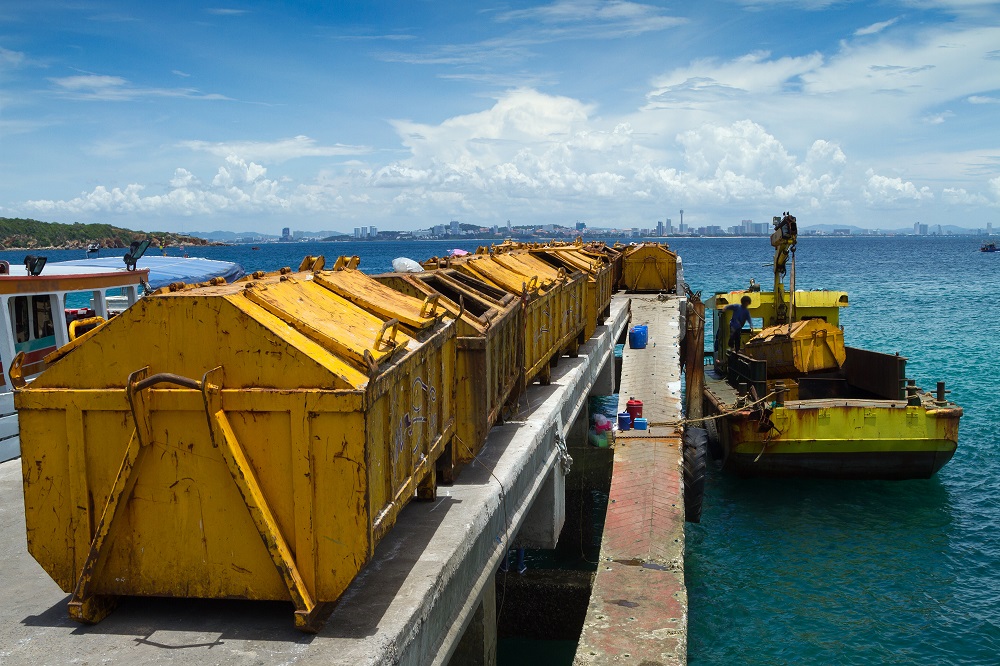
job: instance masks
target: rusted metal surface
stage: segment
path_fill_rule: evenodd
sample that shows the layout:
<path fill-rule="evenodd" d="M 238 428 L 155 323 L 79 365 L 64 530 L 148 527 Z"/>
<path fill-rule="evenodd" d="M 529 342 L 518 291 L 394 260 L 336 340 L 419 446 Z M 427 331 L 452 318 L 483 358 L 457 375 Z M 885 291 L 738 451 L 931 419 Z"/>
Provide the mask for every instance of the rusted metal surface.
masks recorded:
<path fill-rule="evenodd" d="M 644 243 L 628 248 L 624 251 L 622 285 L 628 292 L 675 292 L 677 284 L 677 254 L 669 250 L 669 245 L 656 243 Z"/>
<path fill-rule="evenodd" d="M 455 411 L 462 416 L 457 419 L 455 437 L 443 456 L 438 461 L 438 472 L 443 483 L 451 483 L 464 465 L 472 461 L 480 452 L 490 429 L 498 420 L 505 405 L 516 401 L 523 387 L 521 336 L 524 329 L 522 304 L 519 298 L 451 269 L 436 269 L 422 273 L 393 273 L 375 276 L 380 283 L 419 299 L 436 298 L 445 316 L 456 319 L 458 337 L 455 379 Z"/>
<path fill-rule="evenodd" d="M 292 600 L 298 628 L 313 630 L 317 604 L 336 600 L 365 563 L 404 505 L 415 496 L 434 497 L 435 463 L 454 433 L 455 323 L 430 314 L 423 300 L 412 299 L 400 312 L 405 318 L 423 309 L 430 321 L 414 340 L 395 319 L 365 310 L 321 283 L 326 272 L 257 276 L 243 283 L 181 290 L 147 298 L 92 333 L 14 397 L 22 421 L 22 466 L 29 551 L 63 590 L 74 593 L 72 615 L 94 622 L 109 608 L 103 598 L 130 595 Z"/>

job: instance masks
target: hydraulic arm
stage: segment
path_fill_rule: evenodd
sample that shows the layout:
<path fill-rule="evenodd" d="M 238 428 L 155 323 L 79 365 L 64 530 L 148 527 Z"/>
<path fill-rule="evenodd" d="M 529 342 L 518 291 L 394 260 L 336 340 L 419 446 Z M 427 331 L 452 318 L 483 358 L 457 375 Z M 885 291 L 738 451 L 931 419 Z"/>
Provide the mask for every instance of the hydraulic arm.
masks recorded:
<path fill-rule="evenodd" d="M 773 267 L 774 271 L 774 296 L 775 318 L 774 324 L 777 325 L 789 323 L 789 306 L 783 282 L 786 271 L 786 264 L 790 255 L 794 265 L 794 255 L 797 239 L 797 229 L 796 218 L 786 211 L 781 217 L 775 216 L 773 220 L 774 231 L 770 238 L 771 245 L 775 248 Z"/>

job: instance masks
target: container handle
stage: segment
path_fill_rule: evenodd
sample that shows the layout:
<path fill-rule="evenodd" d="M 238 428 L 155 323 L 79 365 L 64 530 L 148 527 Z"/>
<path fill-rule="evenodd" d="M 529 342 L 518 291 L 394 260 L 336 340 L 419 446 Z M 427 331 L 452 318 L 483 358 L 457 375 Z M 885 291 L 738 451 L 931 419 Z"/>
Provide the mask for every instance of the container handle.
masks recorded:
<path fill-rule="evenodd" d="M 350 257 L 344 256 L 340 256 L 336 261 L 333 268 L 334 271 L 340 271 L 346 269 L 357 269 L 360 263 L 360 257 L 355 255 Z"/>
<path fill-rule="evenodd" d="M 23 364 L 26 354 L 22 351 L 17 353 L 10 365 L 8 372 L 12 387 L 16 390 L 22 389 L 27 383 L 23 376 Z"/>
<path fill-rule="evenodd" d="M 201 391 L 203 387 L 203 382 L 172 373 L 158 373 L 138 381 L 131 385 L 132 391 L 140 391 L 158 384 L 165 383 L 169 383 L 195 390 Z"/>
<path fill-rule="evenodd" d="M 431 317 L 435 316 L 440 295 L 441 294 L 435 294 L 429 295 L 425 298 L 420 311 L 420 317 Z M 428 313 L 428 307 L 430 310 Z"/>
<path fill-rule="evenodd" d="M 316 272 L 322 269 L 325 265 L 325 259 L 324 255 L 314 256 L 309 255 L 304 257 L 298 269 L 299 272 L 308 271 Z"/>
<path fill-rule="evenodd" d="M 398 331 L 399 319 L 393 318 L 384 323 L 376 337 L 374 347 L 377 351 L 379 349 L 380 345 L 385 344 L 386 346 L 393 347 L 397 346 L 396 337 Z M 383 340 L 385 333 L 391 329 L 391 334 L 388 341 Z"/>
<path fill-rule="evenodd" d="M 68 330 L 69 338 L 70 342 L 78 338 L 76 333 L 77 328 L 92 325 L 96 325 L 95 328 L 105 322 L 105 318 L 98 316 L 86 318 L 72 321 L 69 325 Z"/>

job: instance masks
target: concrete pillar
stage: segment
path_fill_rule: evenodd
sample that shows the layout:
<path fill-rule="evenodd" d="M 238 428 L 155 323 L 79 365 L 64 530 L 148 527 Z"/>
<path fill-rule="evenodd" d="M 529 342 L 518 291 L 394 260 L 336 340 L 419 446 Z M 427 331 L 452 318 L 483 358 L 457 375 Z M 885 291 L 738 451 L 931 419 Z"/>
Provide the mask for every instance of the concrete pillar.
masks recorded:
<path fill-rule="evenodd" d="M 514 542 L 515 547 L 522 547 L 544 549 L 555 549 L 565 521 L 565 491 L 566 487 L 565 476 L 561 466 L 558 462 L 549 472 L 545 482 L 534 501 Z"/>
<path fill-rule="evenodd" d="M 613 353 L 607 356 L 607 360 L 597 373 L 589 395 L 612 395 L 615 391 L 615 375 L 614 358 Z"/>
<path fill-rule="evenodd" d="M 496 590 L 494 579 L 490 578 L 482 594 L 479 604 L 463 634 L 449 662 L 449 666 L 497 666 L 497 615 Z"/>

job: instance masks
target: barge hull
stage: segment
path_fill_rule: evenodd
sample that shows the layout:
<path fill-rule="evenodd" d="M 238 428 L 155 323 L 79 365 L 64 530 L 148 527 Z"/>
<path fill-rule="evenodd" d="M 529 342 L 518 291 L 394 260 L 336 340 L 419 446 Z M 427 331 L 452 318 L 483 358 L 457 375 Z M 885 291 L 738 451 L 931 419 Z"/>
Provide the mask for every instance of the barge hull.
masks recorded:
<path fill-rule="evenodd" d="M 893 480 L 930 478 L 951 459 L 954 454 L 953 450 L 906 451 L 835 453 L 810 453 L 764 454 L 758 459 L 758 453 L 734 453 L 728 456 L 724 465 L 725 469 L 743 477 L 856 479 L 861 480 Z"/>

